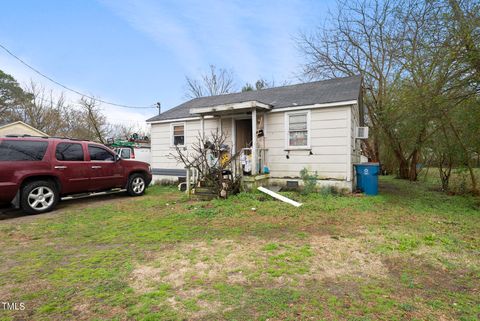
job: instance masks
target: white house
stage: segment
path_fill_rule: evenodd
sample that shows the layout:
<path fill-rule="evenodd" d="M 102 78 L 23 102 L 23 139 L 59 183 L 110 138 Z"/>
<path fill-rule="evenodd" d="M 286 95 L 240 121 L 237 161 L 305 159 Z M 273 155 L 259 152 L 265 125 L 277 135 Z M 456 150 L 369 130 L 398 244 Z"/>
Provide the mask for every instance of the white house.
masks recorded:
<path fill-rule="evenodd" d="M 360 162 L 360 144 L 356 136 L 358 127 L 363 125 L 362 102 L 362 81 L 360 76 L 348 77 L 272 88 L 256 91 L 252 91 L 199 98 L 193 99 L 147 120 L 151 125 L 151 162 L 154 180 L 175 180 L 180 176 L 185 176 L 183 165 L 175 162 L 169 155 L 175 152 L 175 145 L 189 149 L 191 144 L 197 141 L 198 135 L 207 135 L 218 128 L 227 134 L 227 141 L 233 153 L 243 148 L 251 148 L 252 174 L 261 174 L 266 166 L 270 172 L 269 179 L 271 183 L 285 184 L 289 181 L 300 181 L 300 171 L 305 168 L 319 176 L 319 184 L 335 186 L 352 190 L 354 179 L 353 163 Z"/>

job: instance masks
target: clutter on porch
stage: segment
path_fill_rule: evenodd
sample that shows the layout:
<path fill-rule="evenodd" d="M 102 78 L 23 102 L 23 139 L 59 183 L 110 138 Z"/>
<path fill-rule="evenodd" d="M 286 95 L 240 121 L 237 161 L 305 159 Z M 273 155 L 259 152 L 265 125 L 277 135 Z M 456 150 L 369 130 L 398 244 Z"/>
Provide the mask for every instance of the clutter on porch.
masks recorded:
<path fill-rule="evenodd" d="M 207 137 L 201 135 L 197 138 L 197 142 L 193 143 L 190 151 L 180 148 L 176 148 L 176 154 L 170 155 L 175 159 L 185 165 L 186 171 L 186 176 L 185 181 L 179 184 L 179 189 L 195 195 L 202 199 L 210 199 L 216 197 L 227 198 L 229 195 L 237 193 L 242 190 L 250 190 L 266 183 L 269 175 L 262 173 L 266 170 L 268 173 L 268 167 L 265 163 L 266 154 L 264 150 L 257 150 L 257 158 L 254 162 L 254 153 L 251 147 L 241 148 L 238 152 L 234 152 L 230 146 L 226 143 L 226 135 L 218 130 L 213 132 Z M 254 168 L 258 169 L 257 175 L 252 175 Z"/>

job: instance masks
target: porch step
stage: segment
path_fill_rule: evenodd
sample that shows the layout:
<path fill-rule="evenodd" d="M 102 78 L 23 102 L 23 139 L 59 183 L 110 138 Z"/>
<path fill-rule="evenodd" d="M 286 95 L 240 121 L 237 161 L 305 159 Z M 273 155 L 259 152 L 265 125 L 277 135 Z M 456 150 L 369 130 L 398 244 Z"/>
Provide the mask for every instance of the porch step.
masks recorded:
<path fill-rule="evenodd" d="M 211 200 L 217 197 L 217 195 L 211 191 L 211 189 L 207 187 L 196 187 L 194 190 L 194 194 L 201 200 Z"/>
<path fill-rule="evenodd" d="M 269 174 L 258 174 L 260 175 L 248 176 L 243 176 L 241 180 L 242 180 L 242 186 L 243 190 L 248 191 L 254 190 L 255 189 L 260 186 L 268 186 L 268 184 Z"/>

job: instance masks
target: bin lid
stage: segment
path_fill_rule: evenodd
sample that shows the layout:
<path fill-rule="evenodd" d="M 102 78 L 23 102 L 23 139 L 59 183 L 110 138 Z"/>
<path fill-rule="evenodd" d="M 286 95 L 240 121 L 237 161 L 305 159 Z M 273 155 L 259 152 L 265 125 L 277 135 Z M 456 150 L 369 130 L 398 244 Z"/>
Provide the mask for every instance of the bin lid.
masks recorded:
<path fill-rule="evenodd" d="M 363 165 L 376 166 L 380 166 L 380 163 L 376 162 L 367 162 L 363 163 L 355 163 L 352 165 Z"/>

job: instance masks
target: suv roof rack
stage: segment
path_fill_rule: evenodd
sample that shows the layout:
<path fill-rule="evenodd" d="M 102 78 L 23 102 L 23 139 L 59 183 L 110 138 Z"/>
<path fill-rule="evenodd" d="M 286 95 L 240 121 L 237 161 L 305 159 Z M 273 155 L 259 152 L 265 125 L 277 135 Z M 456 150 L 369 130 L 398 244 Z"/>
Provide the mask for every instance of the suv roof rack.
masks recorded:
<path fill-rule="evenodd" d="M 23 135 L 9 134 L 4 136 L 4 137 L 15 138 L 34 138 L 53 139 L 59 139 L 77 141 L 81 141 L 94 142 L 90 140 L 73 138 L 61 136 L 40 136 L 24 134 Z"/>
<path fill-rule="evenodd" d="M 73 138 L 62 136 L 51 136 L 47 138 L 62 139 L 68 140 L 79 141 L 88 141 L 90 140 L 79 139 Z"/>
<path fill-rule="evenodd" d="M 26 137 L 39 138 L 50 138 L 47 136 L 40 136 L 24 134 L 22 135 L 10 134 L 8 134 L 3 137 L 18 138 Z"/>

